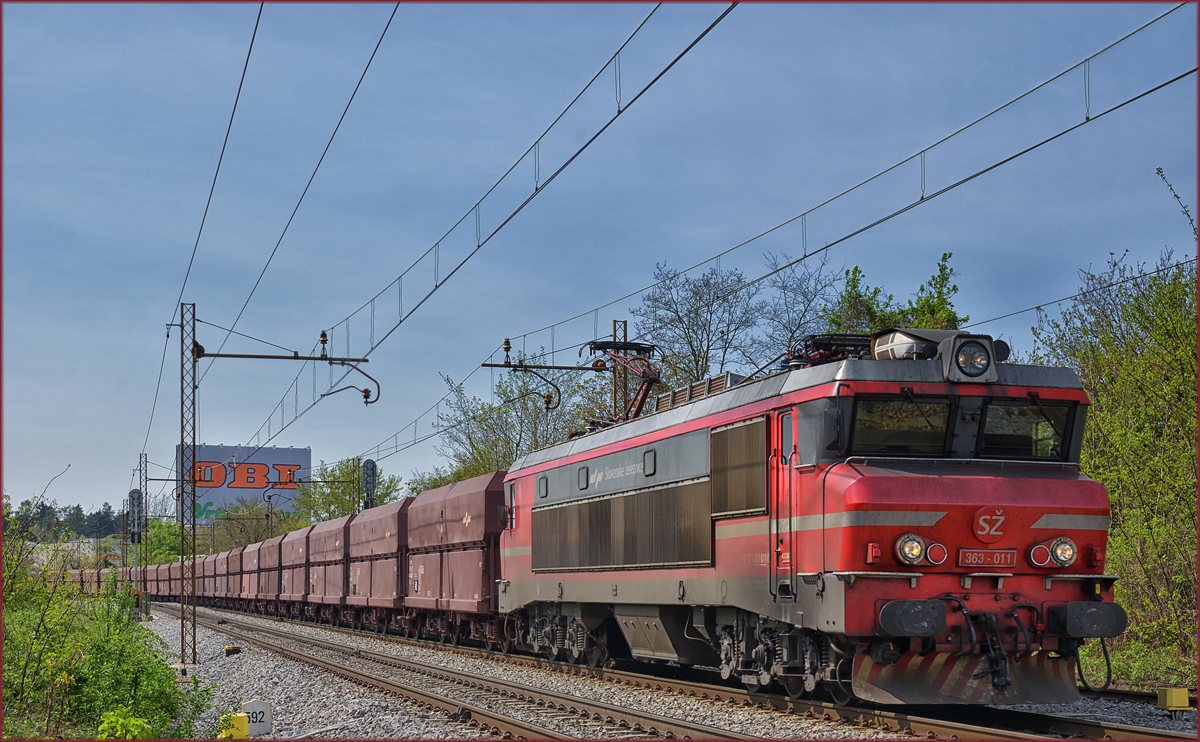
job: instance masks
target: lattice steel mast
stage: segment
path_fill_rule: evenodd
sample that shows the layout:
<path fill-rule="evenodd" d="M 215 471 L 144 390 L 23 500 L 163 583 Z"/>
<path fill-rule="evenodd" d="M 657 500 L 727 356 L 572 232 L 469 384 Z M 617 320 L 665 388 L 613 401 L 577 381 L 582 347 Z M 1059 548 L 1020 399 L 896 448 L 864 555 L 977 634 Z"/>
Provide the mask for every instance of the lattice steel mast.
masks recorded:
<path fill-rule="evenodd" d="M 150 555 L 150 542 L 148 528 L 148 522 L 150 506 L 148 484 L 148 455 L 144 452 L 139 455 L 139 489 L 143 494 L 144 502 L 141 515 L 142 523 L 141 549 L 139 551 L 139 564 L 135 566 L 143 567 L 140 575 L 141 581 L 140 589 L 142 597 L 141 602 L 143 614 L 148 616 L 150 612 L 148 586 L 145 567 L 149 565 Z"/>
<path fill-rule="evenodd" d="M 181 565 L 180 578 L 181 664 L 196 664 L 196 592 L 194 566 L 196 539 L 195 527 L 196 513 L 196 489 L 195 478 L 197 370 L 195 304 L 182 303 L 181 308 L 181 435 L 178 467 L 179 487 L 180 559 Z"/>

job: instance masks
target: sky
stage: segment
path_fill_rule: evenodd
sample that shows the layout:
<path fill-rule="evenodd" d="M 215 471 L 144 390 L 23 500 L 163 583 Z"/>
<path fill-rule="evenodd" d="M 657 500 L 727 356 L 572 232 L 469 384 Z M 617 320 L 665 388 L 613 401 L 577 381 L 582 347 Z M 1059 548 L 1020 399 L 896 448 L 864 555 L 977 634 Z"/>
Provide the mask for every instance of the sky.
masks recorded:
<path fill-rule="evenodd" d="M 1112 48 L 1107 47 L 1175 7 L 1163 4 L 741 4 L 640 95 L 641 91 L 729 7 L 716 4 L 603 4 L 402 4 L 387 27 L 393 4 L 273 4 L 263 9 L 247 65 L 259 4 L 27 4 L 3 4 L 3 487 L 14 503 L 40 495 L 88 510 L 124 499 L 143 449 L 154 477 L 166 478 L 179 438 L 180 361 L 178 300 L 196 304 L 198 342 L 215 352 L 262 276 L 236 327 L 223 352 L 308 354 L 322 329 L 332 332 L 331 354 L 370 357 L 362 369 L 380 382 L 381 397 L 368 407 L 351 391 L 312 401 L 340 378 L 293 361 L 209 359 L 198 390 L 198 443 L 311 447 L 314 463 L 367 453 L 402 478 L 440 463 L 435 438 L 404 448 L 431 433 L 447 376 L 486 400 L 492 377 L 480 367 L 508 336 L 524 349 L 554 348 L 557 363 L 576 362 L 575 347 L 629 314 L 659 263 L 679 270 L 704 261 L 803 213 L 808 215 L 721 257 L 720 268 L 760 276 L 768 253 L 802 256 L 827 244 L 828 271 L 860 266 L 867 282 L 905 300 L 931 275 L 942 252 L 953 252 L 958 313 L 986 320 L 1077 293 L 1080 269 L 1101 269 L 1113 253 L 1153 265 L 1165 251 L 1194 256 L 1190 226 L 1155 169 L 1162 167 L 1184 203 L 1196 208 L 1197 81 L 1194 74 L 1110 113 L 1104 112 L 1196 67 L 1196 5 L 1183 6 Z M 1026 313 L 975 327 L 1029 351 L 1036 314 Z M 936 198 L 920 199 L 1085 121 L 1059 138 Z M 915 201 L 917 207 L 849 239 L 841 238 Z M 945 138 L 1035 88 L 1039 89 L 950 139 Z M 819 208 L 829 199 L 903 161 L 887 174 Z M 549 126 L 598 72 L 597 79 L 553 127 Z"/>

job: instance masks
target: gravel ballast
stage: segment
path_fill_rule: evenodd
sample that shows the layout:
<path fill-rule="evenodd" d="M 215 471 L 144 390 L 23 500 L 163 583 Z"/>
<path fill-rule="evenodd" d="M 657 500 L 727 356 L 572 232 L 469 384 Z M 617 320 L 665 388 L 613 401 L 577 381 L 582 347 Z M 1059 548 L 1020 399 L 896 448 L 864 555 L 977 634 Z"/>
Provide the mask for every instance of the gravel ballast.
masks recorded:
<path fill-rule="evenodd" d="M 466 725 L 450 722 L 442 712 L 422 708 L 395 695 L 354 683 L 324 670 L 271 653 L 251 645 L 243 645 L 239 654 L 225 656 L 225 646 L 239 643 L 228 636 L 197 626 L 196 637 L 198 666 L 188 671 L 206 684 L 214 685 L 213 700 L 218 709 L 240 708 L 240 701 L 260 700 L 272 705 L 274 738 L 358 739 L 381 738 L 458 739 L 488 737 Z M 156 618 L 146 626 L 165 640 L 177 659 L 180 636 L 179 617 L 156 612 Z"/>
<path fill-rule="evenodd" d="M 1018 710 L 1047 714 L 1059 715 L 1126 725 L 1193 734 L 1197 734 L 1197 711 L 1193 708 L 1186 712 L 1181 719 L 1174 719 L 1168 711 L 1157 709 L 1151 704 L 1101 699 L 1083 699 L 1070 704 L 1017 705 L 1006 707 Z"/>
<path fill-rule="evenodd" d="M 245 645 L 239 655 L 225 657 L 224 647 L 235 641 L 222 634 L 197 627 L 198 676 L 205 682 L 215 684 L 214 699 L 224 708 L 238 700 L 260 699 L 271 704 L 275 714 L 274 737 L 293 738 L 307 733 L 317 738 L 461 738 L 481 733 L 390 694 L 355 684 L 325 671 Z M 737 707 L 603 682 L 383 640 L 367 635 L 352 635 L 305 624 L 284 624 L 272 619 L 236 614 L 239 620 L 291 631 L 301 636 L 329 638 L 339 643 L 470 673 L 687 720 L 765 738 L 831 739 L 898 738 L 895 734 L 828 721 L 798 717 L 768 710 Z M 1024 709 L 1037 712 L 1101 718 L 1118 723 L 1196 733 L 1195 710 L 1181 722 L 1145 704 L 1110 701 L 1084 700 L 1066 706 L 1029 706 Z M 179 620 L 164 613 L 149 625 L 173 647 L 179 647 Z M 200 614 L 220 614 L 199 608 Z"/>
<path fill-rule="evenodd" d="M 290 737 L 348 720 L 349 726 L 314 735 L 319 738 L 462 738 L 466 727 L 446 721 L 445 717 L 411 708 L 399 709 L 404 700 L 354 684 L 309 666 L 244 645 L 242 653 L 226 659 L 223 648 L 235 640 L 198 626 L 197 637 L 199 667 L 196 672 L 204 682 L 218 685 L 213 695 L 227 705 L 239 698 L 265 700 L 276 709 L 275 737 Z M 622 687 L 602 682 L 378 639 L 367 635 L 357 636 L 305 624 L 283 623 L 272 619 L 236 614 L 238 620 L 275 628 L 284 628 L 301 636 L 328 638 L 343 644 L 488 677 L 651 712 L 770 739 L 892 739 L 909 737 L 836 722 L 791 716 L 763 709 L 744 708 L 642 689 Z M 178 647 L 179 618 L 162 613 L 149 625 L 172 646 Z M 369 703 L 397 705 L 386 714 L 395 719 L 386 722 L 380 718 L 353 724 L 353 711 Z M 199 608 L 198 615 L 221 615 L 217 612 Z"/>

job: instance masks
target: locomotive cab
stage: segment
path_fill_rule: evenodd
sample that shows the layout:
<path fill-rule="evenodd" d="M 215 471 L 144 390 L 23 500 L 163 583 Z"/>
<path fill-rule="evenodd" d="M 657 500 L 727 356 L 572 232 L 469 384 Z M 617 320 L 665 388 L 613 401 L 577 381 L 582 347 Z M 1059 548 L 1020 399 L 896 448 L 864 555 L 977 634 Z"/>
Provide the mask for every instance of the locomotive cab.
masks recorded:
<path fill-rule="evenodd" d="M 845 619 L 840 632 L 856 649 L 849 684 L 843 670 L 837 677 L 859 697 L 885 703 L 1065 701 L 1078 698 L 1072 664 L 1078 645 L 1087 639 L 1117 636 L 1126 626 L 1125 612 L 1111 600 L 1115 578 L 1102 570 L 1110 510 L 1104 488 L 1077 471 L 1088 400 L 1068 370 L 997 365 L 1007 357 L 1007 346 L 988 337 L 949 332 L 903 330 L 881 333 L 872 338 L 870 360 L 845 361 L 846 365 L 870 363 L 874 370 L 838 387 L 835 414 L 826 415 L 830 466 L 810 472 L 810 486 L 797 482 L 799 491 L 819 489 L 823 522 L 819 574 L 838 580 Z"/>

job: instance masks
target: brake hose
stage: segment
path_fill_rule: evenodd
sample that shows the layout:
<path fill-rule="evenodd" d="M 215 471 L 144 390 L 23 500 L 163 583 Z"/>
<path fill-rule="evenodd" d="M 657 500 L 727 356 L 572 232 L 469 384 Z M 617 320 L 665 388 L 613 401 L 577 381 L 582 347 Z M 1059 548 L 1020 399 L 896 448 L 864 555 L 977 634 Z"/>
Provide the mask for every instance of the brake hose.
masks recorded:
<path fill-rule="evenodd" d="M 1106 679 L 1102 686 L 1098 688 L 1093 688 L 1087 681 L 1083 673 L 1081 660 L 1077 647 L 1076 649 L 1075 656 L 1077 663 L 1077 668 L 1080 681 L 1085 689 L 1092 692 L 1102 692 L 1108 688 L 1112 679 L 1112 672 L 1111 663 L 1104 636 L 1099 638 L 1106 666 Z"/>
<path fill-rule="evenodd" d="M 1030 608 L 1034 613 L 1036 623 L 1034 627 L 1041 623 L 1041 612 L 1039 607 L 1030 603 L 1017 603 L 1013 607 L 1009 617 L 1013 618 L 1016 624 L 1026 639 L 1027 650 L 1024 655 L 1017 653 L 1017 659 L 1019 660 L 1030 655 L 1033 651 L 1032 642 L 1032 637 L 1021 620 L 1017 611 L 1020 608 Z"/>
<path fill-rule="evenodd" d="M 974 653 L 977 645 L 977 638 L 975 630 L 969 614 L 962 600 L 954 596 L 939 596 L 937 599 L 953 601 L 957 603 L 963 616 L 967 627 L 970 631 L 971 641 L 969 649 L 965 651 L 959 651 L 956 656 L 960 658 Z"/>
<path fill-rule="evenodd" d="M 1019 660 L 1023 659 L 1032 653 L 1032 638 L 1024 624 L 1018 615 L 1015 611 L 1010 614 L 1025 640 L 1027 651 L 1023 653 L 1020 652 L 1019 645 L 1016 654 L 1016 659 Z"/>

